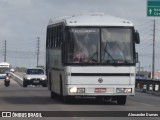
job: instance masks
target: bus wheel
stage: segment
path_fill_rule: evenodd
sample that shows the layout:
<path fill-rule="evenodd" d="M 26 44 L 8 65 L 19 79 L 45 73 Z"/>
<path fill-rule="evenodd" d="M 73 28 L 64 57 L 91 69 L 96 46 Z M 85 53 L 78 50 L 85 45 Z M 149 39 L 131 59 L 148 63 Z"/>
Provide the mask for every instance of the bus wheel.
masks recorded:
<path fill-rule="evenodd" d="M 117 104 L 121 105 L 125 105 L 126 103 L 126 96 L 118 96 L 117 99 Z"/>
<path fill-rule="evenodd" d="M 50 95 L 52 99 L 56 98 L 56 94 L 55 93 L 51 91 L 51 95 Z"/>
<path fill-rule="evenodd" d="M 27 87 L 27 85 L 24 81 L 23 83 L 23 87 Z"/>
<path fill-rule="evenodd" d="M 103 100 L 103 97 L 99 96 L 98 97 L 97 95 L 96 100 L 99 101 Z"/>
<path fill-rule="evenodd" d="M 74 98 L 73 96 L 63 96 L 63 101 L 66 103 L 72 103 Z"/>

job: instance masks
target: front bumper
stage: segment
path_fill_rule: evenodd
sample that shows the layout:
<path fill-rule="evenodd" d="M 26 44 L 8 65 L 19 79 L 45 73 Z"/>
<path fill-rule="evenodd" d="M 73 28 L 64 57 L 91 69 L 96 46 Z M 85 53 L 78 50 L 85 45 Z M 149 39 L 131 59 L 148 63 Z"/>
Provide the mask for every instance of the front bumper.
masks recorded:
<path fill-rule="evenodd" d="M 33 79 L 29 80 L 24 80 L 23 82 L 28 85 L 47 85 L 47 80 Z"/>
<path fill-rule="evenodd" d="M 101 85 L 103 86 L 95 85 L 75 85 L 77 86 L 71 85 L 66 85 L 65 93 L 63 94 L 67 95 L 82 96 L 117 96 L 124 95 L 126 96 L 131 95 L 131 96 L 135 95 L 135 90 L 134 85 L 103 85 L 105 86 Z M 129 92 L 121 91 L 124 89 L 131 89 L 131 91 Z M 74 88 L 74 90 L 71 90 L 71 88 Z M 76 86 L 77 90 L 75 88 Z M 77 89 L 79 88 L 80 90 Z M 82 89 L 84 90 L 81 90 Z"/>

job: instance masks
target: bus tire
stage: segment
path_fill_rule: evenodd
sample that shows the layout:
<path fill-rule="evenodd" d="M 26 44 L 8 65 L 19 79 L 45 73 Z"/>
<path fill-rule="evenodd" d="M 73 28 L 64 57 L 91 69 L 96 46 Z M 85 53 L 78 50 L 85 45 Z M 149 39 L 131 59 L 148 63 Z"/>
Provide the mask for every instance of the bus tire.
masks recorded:
<path fill-rule="evenodd" d="M 56 97 L 55 93 L 51 91 L 50 95 L 51 99 L 57 98 Z"/>
<path fill-rule="evenodd" d="M 60 95 L 62 99 L 63 97 L 63 86 L 62 79 L 62 75 L 58 76 L 60 77 Z"/>
<path fill-rule="evenodd" d="M 125 105 L 126 103 L 126 98 L 128 97 L 124 96 L 118 96 L 117 99 L 117 104 L 121 105 Z"/>
<path fill-rule="evenodd" d="M 23 87 L 27 87 L 27 85 L 24 81 L 23 83 Z"/>
<path fill-rule="evenodd" d="M 99 101 L 103 100 L 103 97 L 102 96 L 98 96 L 97 95 L 96 100 Z"/>

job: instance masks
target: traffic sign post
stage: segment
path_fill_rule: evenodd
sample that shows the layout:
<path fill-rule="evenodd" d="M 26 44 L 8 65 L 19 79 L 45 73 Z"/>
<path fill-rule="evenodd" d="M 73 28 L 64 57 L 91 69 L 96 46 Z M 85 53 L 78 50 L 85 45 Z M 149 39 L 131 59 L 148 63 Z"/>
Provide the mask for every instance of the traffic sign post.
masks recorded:
<path fill-rule="evenodd" d="M 147 16 L 160 16 L 160 0 L 148 0 L 147 3 Z"/>

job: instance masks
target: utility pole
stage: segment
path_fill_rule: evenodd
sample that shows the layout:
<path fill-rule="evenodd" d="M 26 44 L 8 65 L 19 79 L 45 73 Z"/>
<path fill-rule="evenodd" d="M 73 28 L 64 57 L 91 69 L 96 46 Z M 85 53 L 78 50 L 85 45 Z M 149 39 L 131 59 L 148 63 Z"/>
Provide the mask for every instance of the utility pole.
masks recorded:
<path fill-rule="evenodd" d="M 154 79 L 155 67 L 155 20 L 153 20 L 153 51 L 152 64 L 152 79 Z"/>
<path fill-rule="evenodd" d="M 37 37 L 37 68 L 39 65 L 39 59 L 40 47 L 40 39 L 39 41 L 40 37 Z"/>
<path fill-rule="evenodd" d="M 7 56 L 6 49 L 7 44 L 5 39 L 4 44 L 4 62 L 6 62 L 6 54 Z"/>
<path fill-rule="evenodd" d="M 140 69 L 141 65 L 140 67 L 140 61 L 138 61 L 139 65 L 139 71 L 140 73 Z"/>

